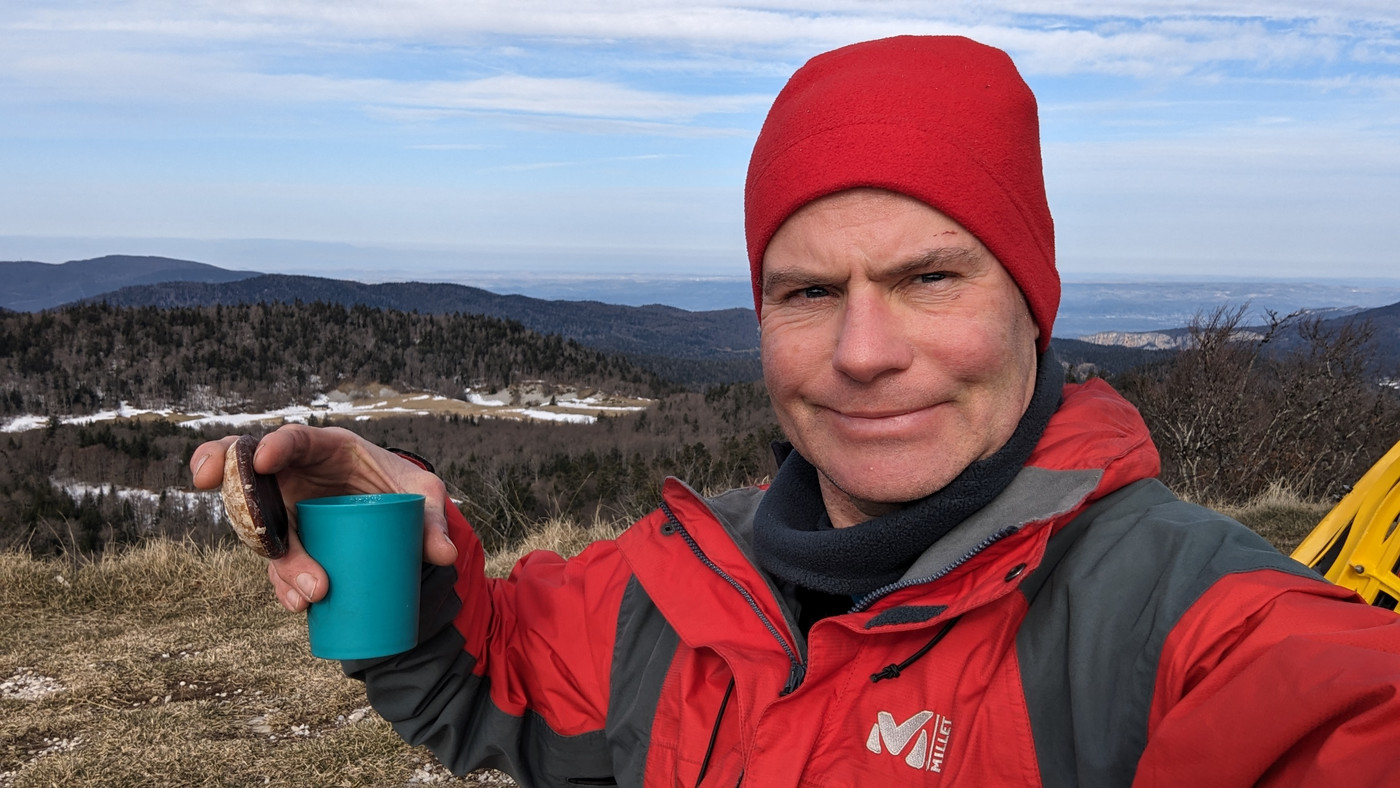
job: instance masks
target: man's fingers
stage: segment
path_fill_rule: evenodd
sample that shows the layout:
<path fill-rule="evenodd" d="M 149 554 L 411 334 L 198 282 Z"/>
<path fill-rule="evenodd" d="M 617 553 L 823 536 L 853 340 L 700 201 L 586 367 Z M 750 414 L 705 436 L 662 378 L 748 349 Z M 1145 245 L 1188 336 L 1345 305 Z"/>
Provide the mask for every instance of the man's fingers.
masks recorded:
<path fill-rule="evenodd" d="M 221 485 L 223 478 L 224 461 L 227 449 L 239 436 L 228 436 L 219 440 L 206 442 L 197 447 L 190 459 L 191 476 L 193 485 L 198 489 L 212 489 Z"/>
<path fill-rule="evenodd" d="M 452 505 L 448 498 L 445 484 L 439 477 L 421 469 L 417 464 L 398 456 L 401 463 L 399 477 L 406 492 L 421 494 L 424 498 L 424 530 L 423 557 L 427 562 L 442 566 L 450 565 L 457 559 L 457 549 L 448 536 L 448 527 L 444 506 Z"/>
<path fill-rule="evenodd" d="M 426 561 L 434 565 L 447 566 L 454 563 L 458 554 L 456 547 L 451 541 L 447 533 L 444 520 L 441 528 L 429 522 L 425 522 L 424 557 Z"/>
<path fill-rule="evenodd" d="M 262 438 L 254 456 L 254 466 L 257 473 L 274 474 L 288 467 L 312 466 L 323 462 L 337 451 L 338 445 L 344 442 L 344 431 L 313 428 L 297 424 L 286 424 Z"/>
<path fill-rule="evenodd" d="M 304 550 L 296 534 L 293 530 L 289 535 L 290 543 L 288 553 L 281 558 L 270 561 L 268 565 L 269 578 L 273 585 L 276 596 L 283 606 L 293 612 L 303 611 L 310 604 L 321 600 L 328 591 L 329 583 L 326 573 Z"/>

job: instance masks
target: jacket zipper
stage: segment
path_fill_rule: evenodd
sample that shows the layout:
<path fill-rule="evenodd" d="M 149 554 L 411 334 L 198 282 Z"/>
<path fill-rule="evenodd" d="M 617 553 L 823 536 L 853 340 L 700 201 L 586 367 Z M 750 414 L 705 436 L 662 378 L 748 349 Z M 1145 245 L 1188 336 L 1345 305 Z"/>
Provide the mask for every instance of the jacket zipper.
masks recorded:
<path fill-rule="evenodd" d="M 1020 527 L 1010 527 L 997 532 L 987 537 L 958 559 L 937 572 L 926 577 L 901 580 L 873 591 L 856 602 L 849 612 L 854 613 L 864 611 L 880 599 L 894 592 L 919 585 L 934 582 L 944 577 L 996 542 L 1018 531 Z"/>
<path fill-rule="evenodd" d="M 772 622 L 763 612 L 754 598 L 747 589 L 734 578 L 709 559 L 667 504 L 663 502 L 661 508 L 668 518 L 668 522 L 661 528 L 664 535 L 669 527 L 673 533 L 679 534 L 696 557 L 709 569 L 716 574 L 739 593 L 773 638 L 777 641 L 788 658 L 790 665 L 788 679 L 779 696 L 789 695 L 799 687 L 805 678 L 805 665 Z"/>

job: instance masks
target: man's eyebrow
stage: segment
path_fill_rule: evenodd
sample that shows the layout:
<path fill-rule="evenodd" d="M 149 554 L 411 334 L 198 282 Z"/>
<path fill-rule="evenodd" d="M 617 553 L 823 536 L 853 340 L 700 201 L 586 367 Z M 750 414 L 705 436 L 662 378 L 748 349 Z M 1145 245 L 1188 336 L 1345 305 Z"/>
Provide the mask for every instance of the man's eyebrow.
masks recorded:
<path fill-rule="evenodd" d="M 987 252 L 980 244 L 972 247 L 953 246 L 930 249 L 879 273 L 880 279 L 893 279 L 902 277 L 918 271 L 977 263 Z M 776 290 L 786 290 L 825 284 L 829 280 L 820 274 L 808 271 L 800 267 L 791 267 L 764 273 L 761 282 L 762 292 L 767 293 Z"/>
<path fill-rule="evenodd" d="M 818 283 L 821 278 L 803 270 L 794 268 L 787 268 L 773 271 L 764 274 L 761 282 L 762 292 L 766 293 L 775 290 L 785 290 L 800 287 L 807 287 Z"/>
<path fill-rule="evenodd" d="M 909 274 L 917 271 L 945 266 L 965 265 L 979 261 L 985 253 L 984 248 L 979 245 L 974 247 L 951 246 L 932 249 L 914 257 L 903 263 L 895 265 L 883 273 L 884 276 L 897 277 Z"/>

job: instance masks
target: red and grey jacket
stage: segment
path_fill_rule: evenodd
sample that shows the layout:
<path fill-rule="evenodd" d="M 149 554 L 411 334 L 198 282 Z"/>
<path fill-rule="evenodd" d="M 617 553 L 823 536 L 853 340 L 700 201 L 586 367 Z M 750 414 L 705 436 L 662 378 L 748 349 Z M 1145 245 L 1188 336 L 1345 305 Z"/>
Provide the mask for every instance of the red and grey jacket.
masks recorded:
<path fill-rule="evenodd" d="M 459 514 L 450 519 L 459 562 L 425 573 L 421 643 L 406 655 L 345 665 L 348 673 L 366 680 L 370 701 L 409 743 L 426 745 L 456 773 L 495 766 L 529 786 L 841 786 L 1384 785 L 1400 779 L 1400 616 L 1368 606 L 1282 555 L 1249 530 L 1212 511 L 1182 502 L 1155 481 L 1158 457 L 1137 412 L 1103 383 L 1066 386 L 1062 403 L 1022 472 L 996 500 L 934 544 L 900 581 L 856 601 L 848 613 L 818 620 L 804 638 L 782 596 L 752 558 L 750 521 L 763 491 L 744 488 L 706 500 L 675 480 L 666 482 L 663 506 L 613 541 L 599 542 L 569 561 L 544 551 L 523 557 L 507 580 L 486 579 L 480 544 Z"/>

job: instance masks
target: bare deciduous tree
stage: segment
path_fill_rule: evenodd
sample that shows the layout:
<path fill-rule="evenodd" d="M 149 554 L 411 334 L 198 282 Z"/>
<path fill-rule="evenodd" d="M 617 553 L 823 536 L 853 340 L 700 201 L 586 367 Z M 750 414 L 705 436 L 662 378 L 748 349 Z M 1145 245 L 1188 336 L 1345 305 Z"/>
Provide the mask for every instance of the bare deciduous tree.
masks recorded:
<path fill-rule="evenodd" d="M 1192 323 L 1189 346 L 1168 360 L 1121 376 L 1115 383 L 1140 409 L 1163 456 L 1162 480 L 1183 496 L 1202 502 L 1240 503 L 1264 491 L 1272 483 L 1281 483 L 1306 498 L 1337 495 L 1396 440 L 1400 421 L 1400 397 L 1380 383 L 1381 371 L 1375 368 L 1374 331 L 1367 323 L 1347 323 L 1331 329 L 1315 318 L 1270 314 L 1268 325 L 1254 330 L 1241 326 L 1245 308 L 1222 308 Z"/>

